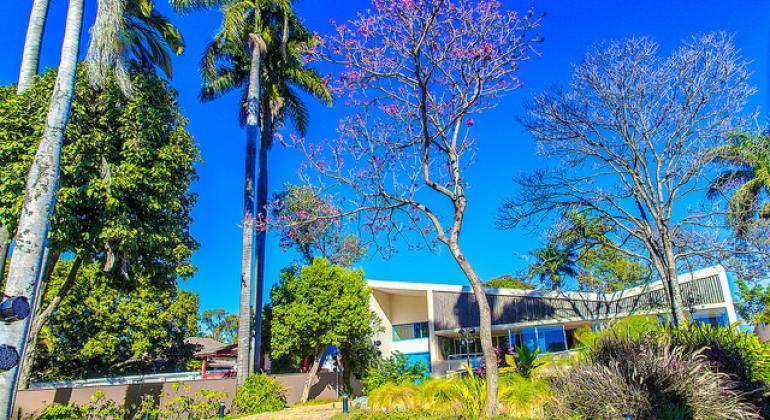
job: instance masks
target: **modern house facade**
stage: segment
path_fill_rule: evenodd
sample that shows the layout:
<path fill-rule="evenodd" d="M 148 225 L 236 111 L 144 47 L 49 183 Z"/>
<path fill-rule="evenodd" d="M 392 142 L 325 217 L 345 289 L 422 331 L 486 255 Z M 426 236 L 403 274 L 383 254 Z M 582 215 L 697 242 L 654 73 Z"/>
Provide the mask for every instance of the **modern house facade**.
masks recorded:
<path fill-rule="evenodd" d="M 400 351 L 411 360 L 421 360 L 427 363 L 432 375 L 442 375 L 448 371 L 460 368 L 463 363 L 469 362 L 473 365 L 480 363 L 481 350 L 478 335 L 479 316 L 476 301 L 469 286 L 369 280 L 368 285 L 372 290 L 370 308 L 379 316 L 383 330 L 375 338 L 384 357 Z M 486 292 L 492 314 L 493 342 L 497 345 L 525 344 L 532 349 L 539 347 L 543 353 L 568 351 L 576 346 L 574 331 L 581 327 L 597 328 L 610 319 L 633 315 L 667 315 L 668 305 L 662 282 L 658 281 L 612 293 L 604 293 L 487 288 Z M 728 325 L 737 321 L 736 314 L 725 270 L 719 265 L 678 276 L 684 304 L 693 320 L 718 325 Z"/>

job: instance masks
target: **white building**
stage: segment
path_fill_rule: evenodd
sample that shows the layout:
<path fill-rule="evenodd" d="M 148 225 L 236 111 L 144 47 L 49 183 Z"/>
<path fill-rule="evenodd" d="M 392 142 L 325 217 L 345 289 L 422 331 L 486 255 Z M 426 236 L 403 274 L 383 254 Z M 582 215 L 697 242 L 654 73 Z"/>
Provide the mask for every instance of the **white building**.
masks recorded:
<path fill-rule="evenodd" d="M 400 351 L 412 360 L 423 360 L 429 365 L 432 375 L 442 375 L 448 370 L 457 369 L 468 359 L 472 365 L 480 364 L 481 352 L 478 336 L 478 308 L 469 286 L 369 280 L 368 285 L 372 288 L 371 308 L 380 318 L 384 330 L 375 337 L 384 357 Z M 605 294 L 584 292 L 548 291 L 513 289 L 485 289 L 492 313 L 493 342 L 497 345 L 525 344 L 532 349 L 539 347 L 542 353 L 567 351 L 575 347 L 574 330 L 583 326 L 594 328 L 609 319 L 638 314 L 656 314 L 665 317 L 669 310 L 662 283 L 659 281 L 617 292 Z M 715 266 L 679 276 L 684 304 L 693 320 L 718 325 L 728 325 L 737 321 L 735 310 L 724 267 Z M 461 329 L 468 338 L 468 331 L 473 331 L 477 339 L 462 340 Z"/>

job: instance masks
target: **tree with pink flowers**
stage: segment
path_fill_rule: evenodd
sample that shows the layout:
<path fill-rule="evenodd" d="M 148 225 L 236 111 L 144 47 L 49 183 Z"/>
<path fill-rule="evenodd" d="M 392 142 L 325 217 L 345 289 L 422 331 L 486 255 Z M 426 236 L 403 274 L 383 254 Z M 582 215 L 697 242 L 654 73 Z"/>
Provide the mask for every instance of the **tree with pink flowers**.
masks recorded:
<path fill-rule="evenodd" d="M 386 256 L 396 253 L 396 241 L 403 241 L 410 249 L 446 247 L 470 283 L 480 312 L 480 336 L 486 367 L 486 416 L 494 416 L 497 404 L 498 374 L 491 333 L 491 316 L 482 281 L 461 249 L 460 239 L 467 208 L 467 173 L 473 162 L 477 143 L 472 134 L 473 117 L 497 105 L 503 95 L 522 86 L 517 76 L 520 64 L 536 53 L 534 46 L 540 39 L 531 32 L 541 22 L 532 9 L 522 13 L 504 8 L 499 1 L 441 0 L 374 0 L 371 8 L 346 24 L 334 24 L 335 32 L 323 40 L 316 57 L 336 64 L 342 69 L 337 79 L 329 84 L 352 112 L 340 121 L 337 137 L 316 143 L 293 137 L 286 143 L 305 154 L 302 172 L 305 181 L 324 191 L 335 191 L 340 208 L 338 217 L 356 216 L 362 233 L 371 238 L 371 247 Z M 323 214 L 309 215 L 309 219 L 330 217 Z"/>

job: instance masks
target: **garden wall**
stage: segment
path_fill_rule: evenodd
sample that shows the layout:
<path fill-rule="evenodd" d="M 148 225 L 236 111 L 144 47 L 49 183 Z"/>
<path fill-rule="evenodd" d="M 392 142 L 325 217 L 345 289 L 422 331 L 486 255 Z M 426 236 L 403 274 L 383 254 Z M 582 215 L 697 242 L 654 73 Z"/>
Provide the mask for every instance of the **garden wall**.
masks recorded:
<path fill-rule="evenodd" d="M 27 417 L 55 403 L 66 404 L 85 405 L 91 402 L 91 397 L 95 392 L 100 391 L 104 393 L 106 398 L 110 399 L 119 405 L 130 406 L 139 402 L 142 396 L 149 395 L 160 401 L 161 405 L 166 401 L 183 392 L 191 395 L 200 390 L 221 391 L 227 393 L 228 397 L 225 401 L 228 412 L 236 389 L 236 378 L 231 378 L 218 379 L 194 380 L 189 381 L 90 386 L 59 388 L 24 390 L 18 392 L 14 412 L 22 417 Z M 295 403 L 299 400 L 306 377 L 305 373 L 292 374 L 270 375 L 286 387 L 286 397 L 289 404 Z M 319 373 L 319 380 L 311 389 L 310 398 L 336 398 L 336 374 L 331 372 Z M 357 380 L 353 379 L 351 383 L 356 394 L 360 395 L 361 385 Z M 174 383 L 182 384 L 176 390 L 172 389 Z M 190 390 L 184 390 L 188 385 Z"/>

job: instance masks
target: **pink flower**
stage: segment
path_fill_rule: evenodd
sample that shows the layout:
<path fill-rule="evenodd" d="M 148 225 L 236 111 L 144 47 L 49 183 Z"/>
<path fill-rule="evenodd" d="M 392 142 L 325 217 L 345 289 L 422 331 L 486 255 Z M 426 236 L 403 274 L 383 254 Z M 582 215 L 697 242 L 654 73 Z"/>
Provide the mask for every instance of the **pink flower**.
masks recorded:
<path fill-rule="evenodd" d="M 468 127 L 472 127 L 473 126 L 475 122 L 473 118 L 467 118 L 466 120 L 466 124 Z"/>

